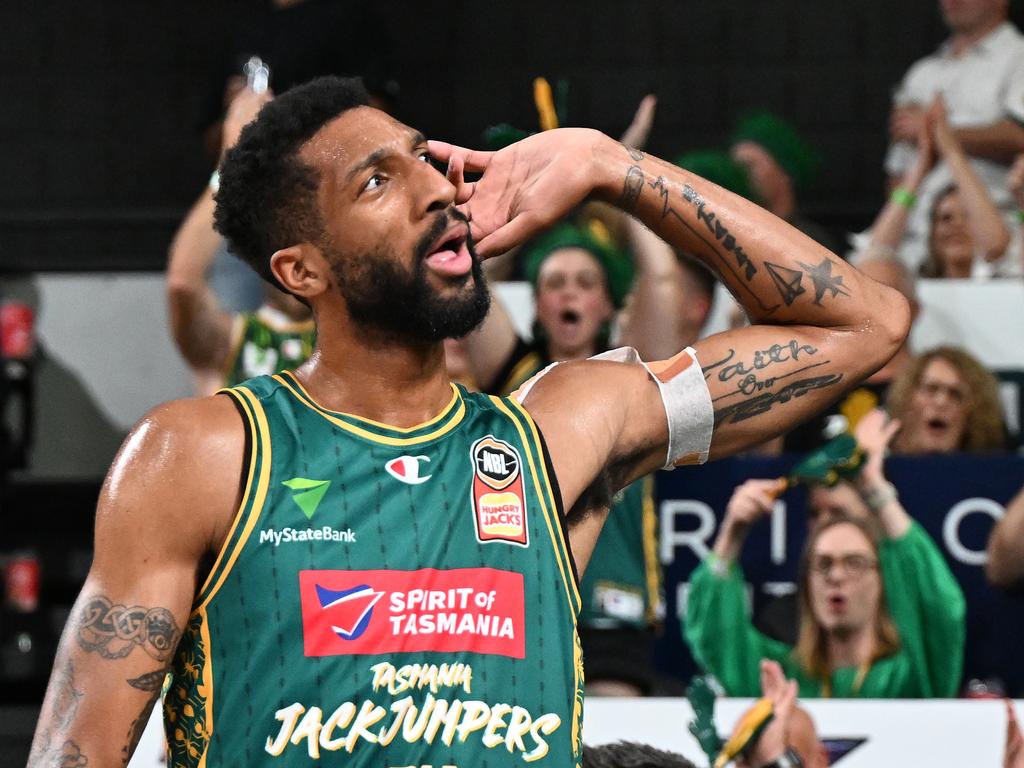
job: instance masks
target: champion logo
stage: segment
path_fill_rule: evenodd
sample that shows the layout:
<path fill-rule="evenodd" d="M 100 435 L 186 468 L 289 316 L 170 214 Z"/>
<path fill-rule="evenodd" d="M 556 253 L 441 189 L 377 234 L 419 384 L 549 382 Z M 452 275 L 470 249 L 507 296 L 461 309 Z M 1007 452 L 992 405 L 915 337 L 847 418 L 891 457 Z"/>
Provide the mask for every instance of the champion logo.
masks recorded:
<path fill-rule="evenodd" d="M 420 476 L 420 462 L 431 462 L 428 456 L 401 456 L 386 463 L 384 468 L 392 477 L 406 484 L 415 485 L 421 484 L 432 478 L 431 474 Z"/>
<path fill-rule="evenodd" d="M 333 590 L 316 583 L 315 588 L 320 606 L 330 622 L 331 628 L 341 639 L 351 641 L 360 637 L 369 625 L 374 606 L 384 593 L 373 590 L 369 585 L 360 585 L 347 590 Z"/>

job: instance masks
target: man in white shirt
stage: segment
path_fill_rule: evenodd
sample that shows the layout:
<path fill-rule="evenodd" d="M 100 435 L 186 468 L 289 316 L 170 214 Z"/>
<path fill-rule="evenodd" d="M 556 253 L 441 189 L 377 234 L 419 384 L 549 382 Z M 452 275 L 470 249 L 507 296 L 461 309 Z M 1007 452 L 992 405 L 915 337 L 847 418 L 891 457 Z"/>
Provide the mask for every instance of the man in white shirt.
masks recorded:
<path fill-rule="evenodd" d="M 895 92 L 890 124 L 891 145 L 884 165 L 894 186 L 915 158 L 918 130 L 928 106 L 937 94 L 942 94 L 948 110 L 949 121 L 976 171 L 997 204 L 1011 218 L 1016 208 L 1007 189 L 1007 172 L 1015 154 L 1024 151 L 1024 37 L 1008 20 L 1008 0 L 939 0 L 943 18 L 953 35 L 934 53 L 918 61 L 910 69 Z M 947 167 L 940 162 L 922 183 L 899 255 L 914 271 L 926 255 L 931 204 L 936 194 L 953 181 Z M 1016 261 L 1016 253 L 1004 257 Z"/>

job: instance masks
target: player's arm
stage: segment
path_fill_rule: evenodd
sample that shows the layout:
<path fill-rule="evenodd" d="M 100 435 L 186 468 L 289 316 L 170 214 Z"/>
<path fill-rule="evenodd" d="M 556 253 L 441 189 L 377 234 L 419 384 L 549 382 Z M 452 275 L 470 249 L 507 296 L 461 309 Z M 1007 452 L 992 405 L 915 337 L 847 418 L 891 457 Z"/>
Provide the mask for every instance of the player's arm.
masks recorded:
<path fill-rule="evenodd" d="M 96 516 L 94 562 L 65 628 L 37 726 L 28 768 L 58 765 L 126 765 L 155 703 L 186 623 L 206 554 L 222 536 L 237 500 L 244 448 L 242 425 L 234 406 L 225 396 L 170 404 L 156 409 L 134 429 L 119 453 L 104 484 Z"/>

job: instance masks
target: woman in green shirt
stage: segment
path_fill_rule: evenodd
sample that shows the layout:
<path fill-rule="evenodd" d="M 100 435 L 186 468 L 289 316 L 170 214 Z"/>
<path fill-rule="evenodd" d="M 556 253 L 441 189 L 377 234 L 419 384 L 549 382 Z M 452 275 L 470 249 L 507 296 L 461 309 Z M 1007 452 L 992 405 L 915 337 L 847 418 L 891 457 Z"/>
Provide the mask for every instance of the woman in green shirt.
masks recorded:
<path fill-rule="evenodd" d="M 758 696 L 760 661 L 763 657 L 781 662 L 787 676 L 798 680 L 800 697 L 835 697 L 900 698 L 956 696 L 963 664 L 965 602 L 961 591 L 933 541 L 907 513 L 882 472 L 882 455 L 899 422 L 885 423 L 885 414 L 879 410 L 863 418 L 856 434 L 870 457 L 855 487 L 864 504 L 846 511 L 853 513 L 821 521 L 811 532 L 800 564 L 800 631 L 796 648 L 766 637 L 753 627 L 748 613 L 743 576 L 737 562 L 749 525 L 772 510 L 777 481 L 752 479 L 739 487 L 731 498 L 712 555 L 692 574 L 684 632 L 696 660 L 717 677 L 731 696 Z"/>

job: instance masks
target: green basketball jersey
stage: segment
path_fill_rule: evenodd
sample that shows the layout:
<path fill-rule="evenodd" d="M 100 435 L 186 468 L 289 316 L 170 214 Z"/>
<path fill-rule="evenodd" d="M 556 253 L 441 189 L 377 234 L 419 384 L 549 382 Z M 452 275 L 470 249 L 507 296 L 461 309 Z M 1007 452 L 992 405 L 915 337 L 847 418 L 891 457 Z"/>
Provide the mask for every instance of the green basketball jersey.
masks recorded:
<path fill-rule="evenodd" d="M 315 325 L 313 320 L 295 322 L 289 320 L 283 313 L 264 305 L 255 312 L 236 315 L 234 323 L 231 348 L 224 370 L 224 386 L 230 387 L 257 376 L 273 374 L 283 370 L 297 367 L 308 359 L 315 343 Z"/>
<path fill-rule="evenodd" d="M 657 552 L 657 521 L 653 498 L 653 478 L 648 476 L 635 482 L 618 493 L 595 547 L 580 586 L 583 603 L 580 620 L 583 625 L 601 629 L 625 625 L 641 628 L 660 622 L 663 604 L 660 565 Z"/>
<path fill-rule="evenodd" d="M 230 533 L 197 597 L 172 667 L 172 679 L 164 700 L 170 766 L 435 766 L 581 765 L 583 661 L 575 626 L 580 603 L 553 476 L 537 428 L 518 402 L 453 388 L 453 398 L 439 417 L 405 430 L 319 407 L 290 372 L 253 380 L 227 391 L 244 415 L 250 447 L 243 501 Z"/>
<path fill-rule="evenodd" d="M 653 480 L 649 477 L 637 481 L 616 494 L 608 517 L 596 544 L 580 586 L 583 603 L 580 619 L 582 624 L 596 628 L 608 628 L 626 625 L 641 628 L 660 622 L 663 606 L 660 563 L 657 558 L 657 523 L 653 500 Z M 541 344 L 520 339 L 496 378 L 495 391 L 502 395 L 509 395 L 552 362 Z"/>

